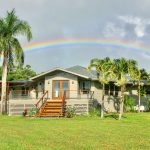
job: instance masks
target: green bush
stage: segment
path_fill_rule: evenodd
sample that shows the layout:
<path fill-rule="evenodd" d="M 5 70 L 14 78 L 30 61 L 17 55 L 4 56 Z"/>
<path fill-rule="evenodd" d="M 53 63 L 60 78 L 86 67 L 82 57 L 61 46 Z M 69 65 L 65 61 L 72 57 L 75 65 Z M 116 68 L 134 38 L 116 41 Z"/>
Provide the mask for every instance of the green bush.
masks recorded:
<path fill-rule="evenodd" d="M 133 97 L 129 96 L 126 95 L 124 99 L 124 110 L 127 111 L 134 111 L 134 107 L 135 99 Z"/>
<path fill-rule="evenodd" d="M 100 109 L 93 107 L 92 107 L 89 112 L 89 115 L 92 116 L 100 116 Z"/>
<path fill-rule="evenodd" d="M 35 115 L 37 111 L 37 109 L 35 108 L 31 108 L 29 111 L 29 117 L 35 116 Z"/>
<path fill-rule="evenodd" d="M 145 106 L 148 112 L 149 110 L 150 112 L 150 96 L 148 97 L 146 97 Z"/>
<path fill-rule="evenodd" d="M 67 107 L 66 112 L 66 116 L 67 118 L 71 118 L 75 116 L 76 115 L 75 111 L 76 111 L 75 107 Z"/>

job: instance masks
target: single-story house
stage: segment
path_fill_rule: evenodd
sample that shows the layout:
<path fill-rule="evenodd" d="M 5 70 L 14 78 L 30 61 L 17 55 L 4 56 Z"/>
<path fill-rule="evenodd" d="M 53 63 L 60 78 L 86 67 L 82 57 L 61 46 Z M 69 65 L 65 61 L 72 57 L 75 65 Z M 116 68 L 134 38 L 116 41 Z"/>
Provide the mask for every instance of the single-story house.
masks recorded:
<path fill-rule="evenodd" d="M 55 102 L 62 101 L 65 92 L 65 104 L 67 107 L 71 106 L 75 108 L 77 114 L 84 113 L 88 113 L 91 107 L 101 105 L 102 97 L 102 87 L 97 79 L 97 75 L 96 71 L 87 72 L 87 69 L 81 66 L 74 66 L 66 69 L 60 68 L 54 68 L 29 79 L 30 80 L 16 81 L 12 81 L 8 82 L 8 86 L 7 90 L 8 96 L 8 115 L 21 115 L 25 109 L 29 110 L 30 109 L 36 107 L 40 110 L 44 106 L 49 105 L 49 109 L 52 104 L 46 104 L 46 101 L 51 101 Z M 105 110 L 111 112 L 118 111 L 118 99 L 120 95 L 120 88 L 116 86 L 112 81 L 110 84 L 106 85 L 105 90 Z M 127 91 L 129 95 L 134 95 L 137 99 L 137 86 L 131 82 L 127 84 Z M 143 98 L 142 101 L 143 103 Z"/>

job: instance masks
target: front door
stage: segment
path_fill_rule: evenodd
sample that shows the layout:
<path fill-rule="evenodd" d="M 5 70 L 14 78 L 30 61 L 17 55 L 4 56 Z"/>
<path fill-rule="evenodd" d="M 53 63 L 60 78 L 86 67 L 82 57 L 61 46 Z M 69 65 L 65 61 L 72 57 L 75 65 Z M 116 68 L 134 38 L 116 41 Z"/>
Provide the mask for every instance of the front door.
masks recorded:
<path fill-rule="evenodd" d="M 53 91 L 52 96 L 53 94 L 53 99 L 62 99 L 63 95 L 64 95 L 64 91 L 66 91 L 66 96 L 68 99 L 69 95 L 69 81 L 67 80 L 53 80 L 53 88 L 52 93 Z"/>

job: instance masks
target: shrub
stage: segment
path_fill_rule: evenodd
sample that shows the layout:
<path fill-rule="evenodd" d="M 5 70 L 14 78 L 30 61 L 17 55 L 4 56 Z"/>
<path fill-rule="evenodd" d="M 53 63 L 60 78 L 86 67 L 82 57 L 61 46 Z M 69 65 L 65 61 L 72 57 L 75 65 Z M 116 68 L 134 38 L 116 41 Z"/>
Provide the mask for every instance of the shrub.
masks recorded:
<path fill-rule="evenodd" d="M 92 107 L 89 112 L 89 115 L 92 116 L 100 116 L 100 109 L 93 107 Z"/>
<path fill-rule="evenodd" d="M 150 97 L 146 97 L 145 106 L 148 112 L 149 110 L 150 112 Z"/>
<path fill-rule="evenodd" d="M 37 111 L 37 109 L 35 108 L 31 108 L 29 111 L 29 116 L 31 117 L 35 115 Z"/>
<path fill-rule="evenodd" d="M 66 112 L 66 116 L 67 118 L 71 118 L 75 116 L 76 115 L 75 111 L 76 111 L 75 107 L 67 107 Z"/>
<path fill-rule="evenodd" d="M 135 99 L 133 97 L 129 96 L 126 95 L 124 99 L 124 110 L 127 111 L 133 111 L 134 109 L 134 105 Z"/>

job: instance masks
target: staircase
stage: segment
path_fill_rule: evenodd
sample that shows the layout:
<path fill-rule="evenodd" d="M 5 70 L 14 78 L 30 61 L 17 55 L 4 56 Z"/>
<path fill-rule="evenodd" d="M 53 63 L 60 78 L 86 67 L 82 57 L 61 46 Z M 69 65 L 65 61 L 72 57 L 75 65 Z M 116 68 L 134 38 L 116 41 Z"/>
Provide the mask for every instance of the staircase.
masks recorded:
<path fill-rule="evenodd" d="M 47 100 L 44 104 L 40 109 L 36 115 L 38 117 L 61 117 L 65 116 L 65 105 L 62 100 Z"/>
<path fill-rule="evenodd" d="M 46 91 L 37 103 L 36 105 L 37 111 L 36 115 L 34 116 L 39 117 L 61 117 L 65 116 L 66 104 L 65 100 L 66 96 L 66 91 L 64 91 L 64 95 L 63 95 L 62 99 L 56 100 L 52 100 L 48 99 L 48 91 Z"/>

